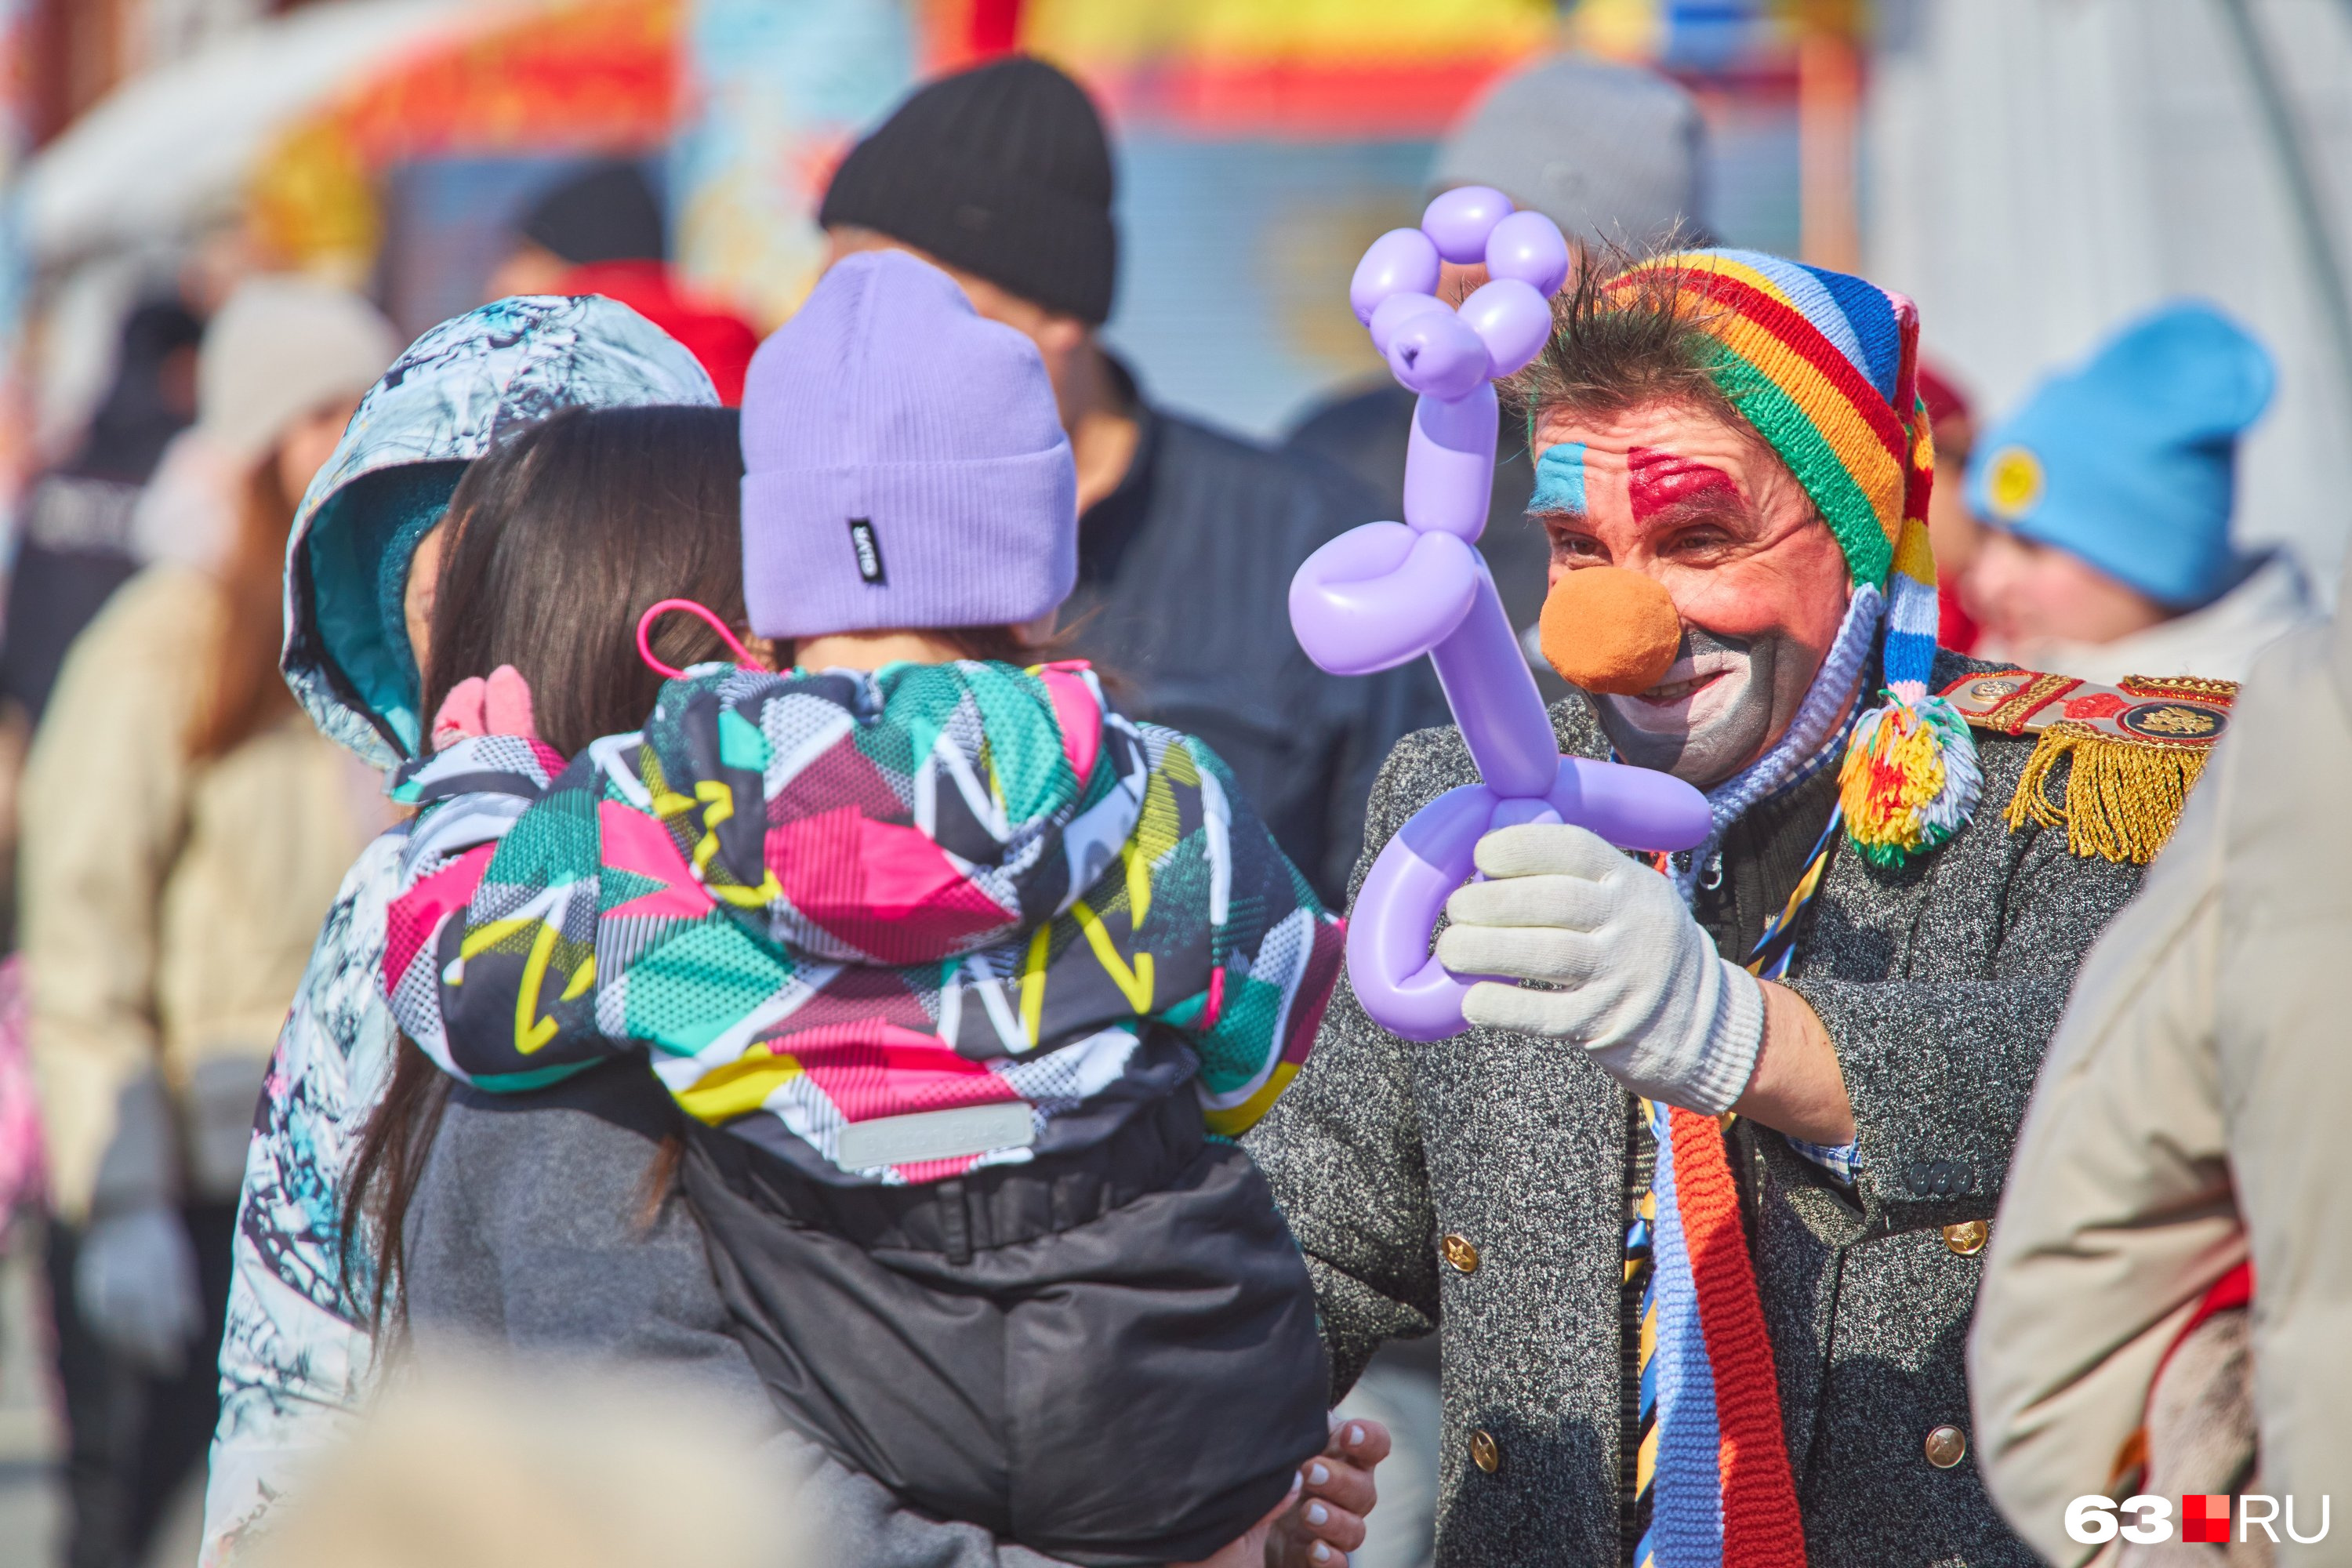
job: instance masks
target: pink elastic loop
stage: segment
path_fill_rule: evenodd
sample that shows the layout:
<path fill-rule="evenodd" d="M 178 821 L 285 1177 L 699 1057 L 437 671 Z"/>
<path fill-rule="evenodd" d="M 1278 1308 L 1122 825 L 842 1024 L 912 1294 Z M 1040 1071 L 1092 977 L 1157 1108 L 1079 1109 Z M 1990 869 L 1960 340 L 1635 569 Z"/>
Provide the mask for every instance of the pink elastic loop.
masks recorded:
<path fill-rule="evenodd" d="M 636 645 L 642 659 L 656 672 L 671 679 L 681 678 L 685 672 L 660 660 L 651 650 L 650 635 L 655 621 L 666 613 L 680 611 L 698 616 L 714 630 L 737 657 L 739 667 L 748 668 L 762 668 L 720 618 L 709 608 L 694 601 L 681 598 L 669 598 L 653 604 L 640 618 L 636 634 Z"/>

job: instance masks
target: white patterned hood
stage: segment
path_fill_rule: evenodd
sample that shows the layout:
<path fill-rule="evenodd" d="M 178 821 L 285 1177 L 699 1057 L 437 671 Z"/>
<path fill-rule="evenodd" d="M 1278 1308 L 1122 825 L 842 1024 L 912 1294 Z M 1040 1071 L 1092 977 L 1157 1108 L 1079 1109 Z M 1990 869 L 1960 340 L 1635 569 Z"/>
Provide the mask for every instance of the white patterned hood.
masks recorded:
<path fill-rule="evenodd" d="M 415 341 L 365 396 L 333 454 L 304 494 L 289 542 L 281 669 L 320 731 L 378 767 L 389 768 L 415 752 L 421 738 L 419 679 L 401 615 L 402 591 L 417 542 L 443 515 L 466 464 L 491 449 L 500 436 L 569 406 L 717 405 L 709 377 L 686 348 L 635 311 L 602 296 L 530 296 L 504 299 L 443 322 Z"/>

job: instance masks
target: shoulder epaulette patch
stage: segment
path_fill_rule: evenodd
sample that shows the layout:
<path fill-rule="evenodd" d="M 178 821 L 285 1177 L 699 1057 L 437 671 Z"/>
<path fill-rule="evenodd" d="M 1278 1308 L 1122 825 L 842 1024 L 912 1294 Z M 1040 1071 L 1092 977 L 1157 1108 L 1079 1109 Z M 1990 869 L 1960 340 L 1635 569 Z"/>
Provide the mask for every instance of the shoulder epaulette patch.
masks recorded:
<path fill-rule="evenodd" d="M 2237 684 L 2193 678 L 2127 677 L 2113 688 L 2050 673 L 2015 670 L 1962 678 L 1942 694 L 1973 728 L 2039 738 L 2004 815 L 2012 831 L 2027 824 L 2065 828 L 2071 852 L 2144 865 L 2168 840 L 2213 746 L 2228 730 Z M 2061 759 L 2071 759 L 2062 799 L 2053 800 L 2047 791 Z"/>

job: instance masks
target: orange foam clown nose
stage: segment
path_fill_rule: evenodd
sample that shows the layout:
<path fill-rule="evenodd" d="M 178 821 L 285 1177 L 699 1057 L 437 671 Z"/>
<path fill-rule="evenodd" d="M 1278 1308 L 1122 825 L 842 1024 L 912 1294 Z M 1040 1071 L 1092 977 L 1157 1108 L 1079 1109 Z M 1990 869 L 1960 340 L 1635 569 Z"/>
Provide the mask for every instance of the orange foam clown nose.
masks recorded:
<path fill-rule="evenodd" d="M 1595 566 L 1566 572 L 1551 587 L 1540 616 L 1540 647 L 1547 660 L 1564 679 L 1588 691 L 1624 694 L 1644 691 L 1662 680 L 1675 659 L 1681 639 L 1681 620 L 1667 590 L 1644 574 L 1623 568 Z"/>

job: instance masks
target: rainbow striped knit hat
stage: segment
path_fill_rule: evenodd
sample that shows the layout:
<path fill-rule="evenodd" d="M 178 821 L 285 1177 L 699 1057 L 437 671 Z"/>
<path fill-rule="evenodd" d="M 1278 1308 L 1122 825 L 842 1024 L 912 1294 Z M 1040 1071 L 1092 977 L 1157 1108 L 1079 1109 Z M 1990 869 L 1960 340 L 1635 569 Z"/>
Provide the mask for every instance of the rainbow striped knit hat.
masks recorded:
<path fill-rule="evenodd" d="M 1848 837 L 1874 865 L 1895 866 L 1946 842 L 1966 823 L 1976 804 L 1980 776 L 1966 722 L 1948 702 L 1927 690 L 1937 622 L 1936 574 L 1925 521 L 1935 462 L 1928 419 L 1915 389 L 1918 316 L 1912 301 L 1856 278 L 1748 250 L 1708 249 L 1671 253 L 1630 267 L 1605 286 L 1610 297 L 1630 297 L 1672 288 L 1678 313 L 1705 338 L 1717 387 L 1790 468 L 1841 544 L 1854 584 L 1882 589 L 1888 604 L 1881 656 L 1885 700 L 1857 721 L 1841 770 L 1841 799 Z"/>

